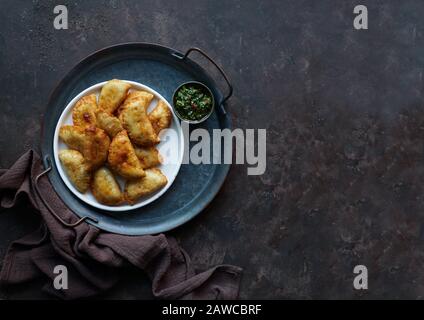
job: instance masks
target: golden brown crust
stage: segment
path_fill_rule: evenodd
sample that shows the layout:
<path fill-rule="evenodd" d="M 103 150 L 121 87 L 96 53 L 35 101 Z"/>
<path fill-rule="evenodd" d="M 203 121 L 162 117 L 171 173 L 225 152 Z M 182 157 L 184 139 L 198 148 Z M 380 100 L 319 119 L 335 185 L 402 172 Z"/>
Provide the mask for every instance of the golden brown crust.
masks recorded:
<path fill-rule="evenodd" d="M 127 179 L 134 179 L 144 177 L 145 174 L 140 162 L 136 155 L 133 147 L 129 139 L 127 132 L 123 130 L 114 137 L 110 145 L 109 150 L 108 162 L 111 168 L 117 173 L 123 177 Z"/>
<path fill-rule="evenodd" d="M 144 178 L 132 180 L 127 181 L 125 188 L 125 199 L 131 204 L 138 200 L 139 198 L 150 194 L 159 190 L 165 186 L 168 181 L 166 177 L 160 170 L 155 168 L 145 170 L 146 174 Z"/>
<path fill-rule="evenodd" d="M 99 128 L 103 129 L 108 135 L 112 138 L 121 131 L 123 130 L 122 124 L 118 118 L 102 110 L 98 110 L 96 113 L 97 124 Z"/>
<path fill-rule="evenodd" d="M 59 153 L 59 158 L 66 173 L 70 180 L 76 188 L 76 189 L 82 193 L 85 193 L 88 189 L 90 185 L 91 175 L 89 168 L 84 159 L 83 155 L 79 152 L 75 150 L 61 150 Z"/>
<path fill-rule="evenodd" d="M 159 138 L 155 132 L 148 118 L 147 113 L 144 107 L 138 100 L 134 100 L 127 105 L 122 111 L 119 117 L 124 128 L 127 132 L 132 142 L 139 146 L 152 146 L 160 142 Z"/>
<path fill-rule="evenodd" d="M 84 127 L 96 126 L 97 124 L 95 113 L 97 109 L 97 98 L 95 94 L 92 94 L 87 96 L 82 97 L 75 105 L 72 111 L 72 116 L 74 125 Z"/>
<path fill-rule="evenodd" d="M 108 205 L 116 205 L 121 204 L 124 200 L 123 193 L 122 193 L 119 185 L 111 171 L 105 167 L 101 167 L 100 169 L 96 170 L 93 176 L 93 180 L 91 186 L 91 190 L 95 198 L 101 203 Z"/>
<path fill-rule="evenodd" d="M 120 105 L 125 99 L 129 90 L 132 86 L 130 84 L 124 81 L 116 79 L 114 79 L 107 82 L 102 88 L 99 99 L 99 108 L 112 115 L 114 112 Z"/>
<path fill-rule="evenodd" d="M 159 134 L 161 130 L 168 128 L 171 124 L 172 119 L 172 115 L 171 111 L 167 105 L 163 100 L 160 100 L 157 105 L 153 110 L 148 116 L 149 119 L 157 135 L 158 134 Z"/>
<path fill-rule="evenodd" d="M 94 169 L 100 166 L 106 161 L 110 142 L 108 135 L 101 129 L 92 126 L 87 128 L 77 126 L 65 125 L 60 128 L 59 137 L 72 149 L 79 151 L 83 156 L 90 168 Z"/>
<path fill-rule="evenodd" d="M 150 168 L 155 167 L 161 164 L 162 160 L 158 150 L 154 147 L 147 147 L 143 148 L 139 147 L 134 147 L 135 152 L 142 165 L 143 169 L 146 169 Z"/>

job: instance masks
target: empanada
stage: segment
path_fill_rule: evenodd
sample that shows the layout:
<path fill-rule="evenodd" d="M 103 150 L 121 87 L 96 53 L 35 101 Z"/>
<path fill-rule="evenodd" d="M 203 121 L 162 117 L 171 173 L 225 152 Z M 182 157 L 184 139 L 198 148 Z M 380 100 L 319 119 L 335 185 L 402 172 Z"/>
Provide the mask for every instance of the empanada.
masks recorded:
<path fill-rule="evenodd" d="M 110 145 L 109 149 L 108 162 L 111 168 L 117 173 L 123 177 L 129 179 L 134 179 L 144 177 L 145 173 L 139 160 L 136 155 L 133 147 L 126 131 L 124 129 L 114 137 Z"/>
<path fill-rule="evenodd" d="M 107 82 L 102 88 L 99 99 L 99 108 L 111 114 L 115 113 L 114 112 L 126 98 L 128 91 L 131 87 L 130 83 L 120 80 L 114 79 Z"/>
<path fill-rule="evenodd" d="M 71 181 L 78 191 L 84 193 L 88 190 L 90 183 L 91 178 L 91 174 L 89 168 L 84 159 L 83 155 L 79 152 L 75 150 L 60 150 L 59 153 L 59 158 L 61 162 L 66 173 Z"/>
<path fill-rule="evenodd" d="M 93 180 L 91 186 L 91 190 L 95 198 L 101 203 L 108 205 L 115 205 L 119 204 L 123 202 L 123 194 L 121 191 L 120 187 L 111 171 L 105 167 L 101 167 L 100 169 L 96 170 L 93 176 Z"/>
<path fill-rule="evenodd" d="M 135 152 L 142 165 L 143 169 L 146 169 L 154 167 L 160 165 L 162 161 L 161 157 L 158 151 L 155 147 L 148 147 L 144 148 L 138 147 L 134 147 Z"/>
<path fill-rule="evenodd" d="M 140 179 L 132 180 L 127 181 L 125 188 L 125 199 L 130 203 L 134 203 L 138 199 L 143 196 L 148 195 L 164 187 L 167 183 L 167 178 L 160 170 L 155 168 L 145 170 L 146 176 Z"/>
<path fill-rule="evenodd" d="M 97 125 L 95 113 L 97 109 L 97 98 L 95 94 L 92 94 L 87 96 L 82 97 L 76 104 L 72 111 L 72 116 L 74 125 L 84 127 L 96 126 Z"/>
<path fill-rule="evenodd" d="M 118 111 L 118 115 L 131 103 L 135 101 L 138 101 L 146 110 L 147 112 L 147 109 L 154 97 L 154 95 L 146 91 L 131 91 L 127 96 L 123 103 L 119 108 Z"/>
<path fill-rule="evenodd" d="M 148 118 L 147 113 L 143 105 L 138 100 L 134 100 L 127 105 L 122 111 L 119 117 L 124 128 L 127 132 L 132 142 L 139 146 L 151 146 L 156 144 L 160 142 L 159 138 L 155 132 Z"/>
<path fill-rule="evenodd" d="M 110 142 L 108 135 L 101 129 L 92 126 L 87 128 L 77 126 L 65 125 L 60 128 L 59 136 L 70 148 L 79 151 L 83 156 L 89 166 L 93 169 L 102 165 L 106 160 Z"/>
<path fill-rule="evenodd" d="M 159 100 L 156 107 L 154 108 L 152 112 L 148 114 L 148 117 L 156 133 L 159 134 L 161 130 L 168 128 L 170 126 L 172 118 L 172 114 L 171 111 L 167 105 L 163 100 Z"/>
<path fill-rule="evenodd" d="M 123 130 L 122 124 L 118 118 L 100 109 L 96 112 L 97 126 L 102 129 L 112 138 L 121 131 Z"/>

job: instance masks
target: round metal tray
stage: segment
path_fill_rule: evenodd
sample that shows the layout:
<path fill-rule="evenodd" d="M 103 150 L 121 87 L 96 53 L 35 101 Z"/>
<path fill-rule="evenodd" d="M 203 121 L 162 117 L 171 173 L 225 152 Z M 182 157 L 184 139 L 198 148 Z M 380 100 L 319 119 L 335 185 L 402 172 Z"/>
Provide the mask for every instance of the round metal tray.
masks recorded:
<path fill-rule="evenodd" d="M 231 128 L 231 121 L 225 110 L 225 101 L 232 95 L 232 88 L 221 68 L 202 51 L 196 48 L 191 48 L 184 54 L 173 49 L 153 44 L 139 43 L 127 43 L 106 48 L 96 52 L 84 59 L 67 74 L 51 95 L 43 121 L 42 141 L 41 150 L 48 177 L 55 190 L 68 207 L 81 218 L 101 229 L 119 234 L 134 235 L 154 234 L 166 231 L 181 225 L 200 213 L 213 199 L 222 185 L 230 168 L 230 164 L 183 164 L 171 188 L 158 200 L 142 208 L 125 212 L 109 212 L 94 208 L 82 202 L 70 192 L 63 182 L 52 159 L 54 130 L 62 112 L 71 99 L 83 90 L 96 83 L 116 78 L 132 80 L 147 85 L 157 91 L 167 100 L 171 102 L 173 92 L 181 83 L 193 80 L 202 82 L 210 88 L 214 95 L 216 103 L 214 114 L 204 123 L 190 127 L 190 131 L 200 127 L 206 129 L 211 133 L 213 129 Z M 224 97 L 213 80 L 204 69 L 188 57 L 194 50 L 203 55 L 220 70 L 229 87 L 229 93 Z"/>

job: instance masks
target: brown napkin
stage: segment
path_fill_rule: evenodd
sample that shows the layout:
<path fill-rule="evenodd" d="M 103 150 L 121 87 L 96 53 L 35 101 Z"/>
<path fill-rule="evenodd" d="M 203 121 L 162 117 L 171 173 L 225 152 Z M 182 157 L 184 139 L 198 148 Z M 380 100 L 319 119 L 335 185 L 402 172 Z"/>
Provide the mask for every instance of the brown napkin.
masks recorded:
<path fill-rule="evenodd" d="M 221 265 L 204 272 L 196 274 L 192 267 L 187 253 L 179 247 L 175 239 L 162 234 L 153 236 L 126 236 L 105 232 L 85 223 L 72 228 L 63 226 L 48 210 L 42 203 L 35 192 L 33 183 L 36 176 L 43 170 L 39 156 L 32 150 L 25 153 L 9 170 L 0 170 L 0 207 L 9 208 L 21 201 L 29 200 L 32 205 L 40 214 L 43 221 L 42 226 L 31 234 L 11 244 L 4 260 L 0 276 L 0 284 L 5 285 L 19 284 L 44 275 L 48 278 L 43 290 L 65 299 L 72 299 L 92 296 L 101 293 L 116 284 L 125 268 L 132 265 L 147 273 L 152 282 L 152 290 L 155 297 L 169 299 L 234 299 L 238 296 L 241 268 L 228 265 Z M 69 210 L 54 191 L 47 178 L 43 177 L 39 182 L 42 195 L 57 214 L 69 223 L 77 221 L 77 216 Z M 68 270 L 68 290 L 57 290 L 53 288 L 54 267 L 58 265 L 65 265 Z"/>

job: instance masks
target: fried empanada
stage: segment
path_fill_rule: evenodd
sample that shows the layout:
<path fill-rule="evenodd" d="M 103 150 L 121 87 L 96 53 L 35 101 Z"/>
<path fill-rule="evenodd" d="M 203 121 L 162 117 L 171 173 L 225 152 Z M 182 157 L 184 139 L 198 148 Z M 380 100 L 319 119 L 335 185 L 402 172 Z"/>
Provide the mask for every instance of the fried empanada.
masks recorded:
<path fill-rule="evenodd" d="M 108 135 L 101 129 L 92 126 L 87 128 L 77 126 L 65 125 L 60 128 L 59 136 L 70 148 L 79 151 L 83 156 L 89 166 L 94 169 L 102 165 L 106 161 L 110 142 Z"/>
<path fill-rule="evenodd" d="M 127 181 L 125 188 L 125 199 L 130 203 L 134 203 L 138 199 L 143 196 L 148 195 L 162 188 L 166 185 L 168 180 L 164 174 L 160 170 L 155 168 L 145 170 L 145 177 L 140 179 L 132 180 Z"/>
<path fill-rule="evenodd" d="M 82 97 L 76 104 L 72 111 L 72 116 L 74 125 L 84 127 L 96 126 L 97 124 L 95 113 L 97 109 L 97 98 L 95 94 L 92 94 L 87 96 Z"/>
<path fill-rule="evenodd" d="M 113 174 L 110 170 L 105 167 L 101 167 L 100 169 L 96 170 L 94 174 L 93 179 L 91 186 L 91 190 L 95 198 L 101 203 L 108 205 L 116 205 L 122 203 L 124 198 L 119 185 L 116 180 Z"/>
<path fill-rule="evenodd" d="M 118 118 L 102 110 L 99 110 L 96 112 L 97 126 L 102 129 L 112 138 L 121 131 L 123 130 L 122 124 Z"/>
<path fill-rule="evenodd" d="M 118 111 L 118 115 L 131 103 L 135 101 L 138 101 L 146 110 L 147 112 L 147 109 L 154 97 L 154 95 L 146 91 L 131 91 L 127 96 L 127 97 L 123 103 L 119 108 Z"/>
<path fill-rule="evenodd" d="M 151 168 L 157 166 L 161 164 L 162 160 L 161 156 L 158 151 L 155 147 L 148 147 L 144 148 L 138 147 L 134 147 L 135 152 L 142 165 L 143 169 L 146 169 Z"/>
<path fill-rule="evenodd" d="M 87 165 L 83 156 L 81 153 L 75 150 L 60 150 L 59 153 L 59 158 L 63 166 L 66 173 L 71 181 L 78 191 L 85 193 L 88 189 L 90 184 L 91 176 L 90 170 L 88 165 Z"/>
<path fill-rule="evenodd" d="M 120 80 L 114 79 L 107 82 L 102 88 L 99 99 L 99 108 L 111 114 L 116 110 L 125 99 L 129 90 L 132 86 L 127 82 Z"/>
<path fill-rule="evenodd" d="M 134 179 L 144 177 L 145 173 L 139 160 L 136 155 L 133 147 L 126 131 L 124 129 L 114 137 L 110 145 L 109 149 L 108 162 L 112 169 L 117 173 L 123 177 L 129 179 Z"/>
<path fill-rule="evenodd" d="M 129 103 L 122 111 L 119 117 L 124 128 L 127 132 L 132 142 L 139 146 L 152 146 L 160 142 L 159 138 L 155 132 L 148 118 L 147 113 L 143 105 L 137 100 L 136 100 Z"/>
<path fill-rule="evenodd" d="M 167 105 L 163 100 L 159 100 L 156 107 L 154 108 L 152 112 L 148 114 L 148 117 L 157 135 L 162 130 L 167 128 L 171 125 L 172 115 L 171 111 Z"/>

